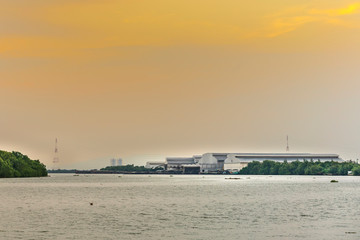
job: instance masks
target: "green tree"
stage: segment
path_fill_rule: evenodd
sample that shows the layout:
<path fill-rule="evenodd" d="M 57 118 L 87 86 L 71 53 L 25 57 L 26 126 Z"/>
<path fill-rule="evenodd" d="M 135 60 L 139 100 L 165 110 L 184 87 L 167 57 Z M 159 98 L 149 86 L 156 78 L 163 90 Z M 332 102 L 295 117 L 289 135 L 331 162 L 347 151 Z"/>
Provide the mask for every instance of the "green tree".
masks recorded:
<path fill-rule="evenodd" d="M 19 152 L 12 152 L 12 153 L 4 151 L 0 151 L 0 177 L 34 177 L 47 176 L 47 171 L 45 166 L 37 160 L 31 160 L 28 156 L 24 155 Z"/>
<path fill-rule="evenodd" d="M 281 163 L 277 162 L 275 162 L 275 164 L 271 167 L 270 172 L 271 175 L 277 175 L 279 174 L 279 170 L 281 166 Z"/>
<path fill-rule="evenodd" d="M 261 165 L 259 172 L 259 174 L 263 175 L 267 175 L 271 174 L 271 169 L 273 165 L 274 167 L 275 163 L 276 162 L 272 161 L 266 160 L 262 162 Z"/>
<path fill-rule="evenodd" d="M 360 176 L 360 166 L 354 166 L 352 170 L 353 175 L 358 176 Z"/>
<path fill-rule="evenodd" d="M 289 175 L 291 174 L 290 165 L 286 162 L 284 162 L 279 169 L 278 174 L 281 175 Z"/>
<path fill-rule="evenodd" d="M 323 172 L 323 170 L 319 164 L 314 163 L 313 162 L 310 166 L 305 169 L 305 174 L 308 175 L 321 175 Z"/>

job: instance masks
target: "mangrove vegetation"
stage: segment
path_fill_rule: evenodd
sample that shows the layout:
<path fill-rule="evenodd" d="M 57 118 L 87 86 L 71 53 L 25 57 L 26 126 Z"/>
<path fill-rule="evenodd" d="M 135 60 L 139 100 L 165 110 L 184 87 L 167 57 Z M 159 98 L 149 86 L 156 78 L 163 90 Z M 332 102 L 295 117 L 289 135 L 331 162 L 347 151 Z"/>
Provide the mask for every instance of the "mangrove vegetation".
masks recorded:
<path fill-rule="evenodd" d="M 351 170 L 351 174 L 356 175 L 360 175 L 360 164 L 353 162 L 341 162 L 329 161 L 325 162 L 315 161 L 304 161 L 280 162 L 266 160 L 262 162 L 254 161 L 248 164 L 248 166 L 241 169 L 238 174 L 251 175 L 348 175 Z"/>
<path fill-rule="evenodd" d="M 134 166 L 133 164 L 129 165 L 131 164 L 127 165 L 121 166 L 108 166 L 104 168 L 100 169 L 103 171 L 107 171 L 124 172 L 135 172 L 139 173 L 146 172 L 155 172 L 158 170 L 163 170 L 163 168 L 158 168 L 150 169 L 146 168 L 143 166 Z"/>
<path fill-rule="evenodd" d="M 0 178 L 24 177 L 38 177 L 47 176 L 47 171 L 45 165 L 38 160 L 31 160 L 28 156 L 24 155 L 19 152 L 8 152 L 0 150 Z"/>

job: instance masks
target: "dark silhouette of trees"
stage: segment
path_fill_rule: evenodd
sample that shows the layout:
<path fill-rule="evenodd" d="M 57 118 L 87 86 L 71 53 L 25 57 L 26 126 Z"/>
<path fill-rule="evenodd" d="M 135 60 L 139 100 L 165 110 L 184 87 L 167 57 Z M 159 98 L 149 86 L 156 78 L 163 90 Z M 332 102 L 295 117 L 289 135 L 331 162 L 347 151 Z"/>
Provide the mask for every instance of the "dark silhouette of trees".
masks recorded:
<path fill-rule="evenodd" d="M 28 156 L 24 155 L 19 152 L 12 152 L 0 151 L 0 178 L 23 177 L 36 177 L 47 176 L 47 171 L 45 165 L 38 160 L 31 160 Z"/>
<path fill-rule="evenodd" d="M 329 161 L 325 162 L 315 161 L 294 161 L 290 163 L 286 161 L 282 162 L 278 162 L 266 160 L 262 162 L 255 161 L 248 164 L 248 166 L 240 170 L 238 174 L 251 175 L 348 175 L 348 171 L 352 171 L 353 175 L 360 175 L 360 164 L 353 162 L 339 162 Z"/>
<path fill-rule="evenodd" d="M 131 165 L 119 166 L 107 166 L 107 167 L 100 169 L 103 171 L 110 171 L 127 172 L 150 172 L 158 170 L 162 170 L 163 168 L 148 169 L 143 166 L 134 166 L 132 163 Z"/>

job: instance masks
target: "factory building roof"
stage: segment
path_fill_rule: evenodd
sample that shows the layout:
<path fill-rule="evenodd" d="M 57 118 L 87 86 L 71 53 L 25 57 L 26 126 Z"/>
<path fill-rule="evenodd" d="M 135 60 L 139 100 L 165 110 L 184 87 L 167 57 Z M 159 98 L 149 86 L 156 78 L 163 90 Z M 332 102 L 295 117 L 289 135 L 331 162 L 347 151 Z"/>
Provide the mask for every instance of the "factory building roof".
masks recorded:
<path fill-rule="evenodd" d="M 235 157 L 262 157 L 260 158 L 267 157 L 287 158 L 297 158 L 295 157 L 302 158 L 339 158 L 339 155 L 335 154 L 320 154 L 300 153 L 239 153 L 241 154 L 236 154 Z"/>
<path fill-rule="evenodd" d="M 158 165 L 165 164 L 165 162 L 161 161 L 163 162 L 157 161 L 159 162 L 155 161 L 151 161 L 147 162 L 147 164 L 154 165 Z"/>
<path fill-rule="evenodd" d="M 245 158 L 248 157 L 255 158 L 259 157 L 260 158 L 268 157 L 275 158 L 273 157 L 280 158 L 330 158 L 339 158 L 339 154 L 321 154 L 301 153 L 206 153 L 207 156 L 209 154 L 215 157 L 224 157 L 232 155 L 232 156 L 237 157 Z"/>
<path fill-rule="evenodd" d="M 169 164 L 194 164 L 195 162 L 194 163 L 194 158 L 184 158 L 172 157 L 170 158 L 166 158 L 166 163 Z"/>
<path fill-rule="evenodd" d="M 251 154 L 247 153 L 243 154 L 239 154 L 235 155 L 235 162 L 234 159 L 229 159 L 229 161 L 224 162 L 227 163 L 241 162 L 262 161 L 269 160 L 276 161 L 284 161 L 286 160 L 290 162 L 299 160 L 300 161 L 308 160 L 319 161 L 317 160 L 324 161 L 344 161 L 336 154 L 320 154 L 298 153 L 250 153 Z"/>

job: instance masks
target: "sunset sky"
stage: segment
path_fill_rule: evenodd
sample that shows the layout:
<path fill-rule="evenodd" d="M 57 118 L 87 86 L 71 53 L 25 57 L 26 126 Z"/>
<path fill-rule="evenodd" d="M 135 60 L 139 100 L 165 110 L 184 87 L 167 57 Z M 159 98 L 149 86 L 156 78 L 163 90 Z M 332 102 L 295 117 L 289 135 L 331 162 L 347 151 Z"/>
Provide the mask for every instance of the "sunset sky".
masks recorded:
<path fill-rule="evenodd" d="M 111 157 L 122 157 L 125 164 L 143 165 L 147 161 L 162 160 L 167 156 L 190 156 L 207 152 L 285 152 L 288 133 L 291 152 L 337 153 L 346 160 L 360 158 L 360 1 L 334 0 L 221 0 L 151 0 L 0 0 L 0 149 L 20 151 L 52 168 L 55 137 L 59 139 L 60 167 L 87 169 L 107 166 Z"/>

